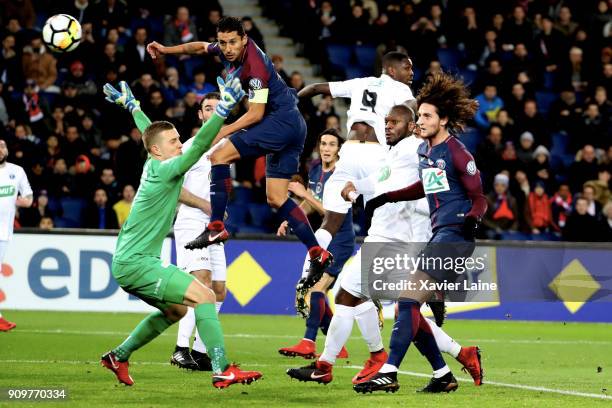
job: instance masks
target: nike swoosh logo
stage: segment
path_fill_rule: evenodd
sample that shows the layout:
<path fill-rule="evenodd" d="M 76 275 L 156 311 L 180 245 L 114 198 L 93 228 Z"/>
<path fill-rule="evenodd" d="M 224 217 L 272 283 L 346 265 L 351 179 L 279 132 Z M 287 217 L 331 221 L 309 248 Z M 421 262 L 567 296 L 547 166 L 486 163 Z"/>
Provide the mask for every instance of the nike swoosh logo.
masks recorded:
<path fill-rule="evenodd" d="M 235 375 L 233 372 L 231 375 L 225 376 L 219 375 L 215 376 L 215 379 L 227 380 L 231 380 L 235 379 Z"/>
<path fill-rule="evenodd" d="M 112 355 L 109 355 L 109 358 L 111 362 L 111 365 L 114 369 L 118 369 L 118 365 L 117 365 L 115 360 Z"/>
<path fill-rule="evenodd" d="M 210 243 L 211 242 L 215 240 L 223 234 L 223 231 L 215 235 L 211 235 L 209 238 Z"/>
<path fill-rule="evenodd" d="M 311 379 L 319 379 L 326 376 L 328 374 L 317 375 L 313 372 L 312 374 L 311 372 Z"/>

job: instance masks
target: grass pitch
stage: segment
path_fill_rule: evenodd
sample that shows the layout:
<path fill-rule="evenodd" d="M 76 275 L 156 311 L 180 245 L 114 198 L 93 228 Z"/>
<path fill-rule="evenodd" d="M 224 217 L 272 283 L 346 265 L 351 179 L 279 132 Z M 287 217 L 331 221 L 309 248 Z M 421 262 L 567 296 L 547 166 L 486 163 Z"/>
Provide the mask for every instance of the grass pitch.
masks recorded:
<path fill-rule="evenodd" d="M 422 395 L 414 392 L 427 384 L 431 370 L 424 358 L 411 346 L 401 368 L 404 372 L 398 377 L 402 388 L 395 394 L 355 394 L 349 381 L 367 357 L 367 351 L 356 326 L 347 345 L 350 356 L 349 360 L 339 360 L 334 370 L 334 381 L 326 386 L 292 380 L 284 373 L 287 368 L 305 365 L 310 361 L 278 355 L 277 348 L 295 344 L 304 332 L 304 321 L 298 318 L 283 316 L 221 315 L 229 357 L 247 369 L 262 370 L 265 378 L 249 386 L 234 385 L 225 390 L 216 390 L 211 385 L 210 373 L 186 372 L 168 364 L 176 339 L 176 326 L 133 355 L 129 370 L 136 383 L 133 387 L 120 386 L 110 372 L 99 365 L 99 355 L 121 342 L 143 316 L 137 314 L 43 312 L 5 311 L 5 316 L 19 325 L 10 333 L 0 333 L 0 388 L 4 394 L 0 399 L 0 406 L 156 407 L 161 406 L 184 407 L 217 406 L 311 407 L 315 406 L 358 407 L 434 406 L 439 407 L 551 407 L 556 405 L 578 407 L 612 406 L 612 325 L 598 324 L 519 322 L 495 322 L 448 320 L 443 328 L 463 345 L 479 345 L 482 349 L 485 374 L 485 385 L 476 388 L 453 358 L 444 356 L 461 383 L 458 391 L 447 395 Z M 66 388 L 70 397 L 64 402 L 11 402 L 6 399 L 6 388 L 55 388 Z M 384 331 L 385 345 L 388 341 L 392 322 L 388 321 Z M 324 339 L 320 334 L 317 350 L 322 351 Z"/>

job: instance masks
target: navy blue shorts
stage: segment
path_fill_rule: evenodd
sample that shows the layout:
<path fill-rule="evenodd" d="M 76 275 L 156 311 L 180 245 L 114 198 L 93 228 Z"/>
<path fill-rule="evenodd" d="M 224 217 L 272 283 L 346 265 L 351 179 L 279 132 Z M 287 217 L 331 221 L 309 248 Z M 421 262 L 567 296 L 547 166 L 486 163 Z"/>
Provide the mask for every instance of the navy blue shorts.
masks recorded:
<path fill-rule="evenodd" d="M 334 261 L 330 267 L 325 271 L 330 275 L 337 278 L 344 266 L 347 261 L 354 253 L 355 247 L 354 237 L 350 240 L 346 239 L 342 239 L 337 241 L 333 239 L 330 244 L 328 250 L 333 256 Z"/>
<path fill-rule="evenodd" d="M 266 178 L 280 178 L 289 179 L 299 171 L 299 158 L 302 152 L 306 136 L 306 124 L 300 112 L 296 109 L 283 111 L 277 111 L 265 115 L 262 121 L 249 128 L 237 132 L 230 136 L 230 140 L 242 158 L 251 157 L 260 157 L 266 154 Z"/>
<path fill-rule="evenodd" d="M 422 256 L 429 258 L 466 258 L 471 257 L 475 249 L 475 242 L 466 240 L 463 235 L 462 226 L 447 226 L 434 230 L 430 240 L 422 252 Z M 421 268 L 424 272 L 439 282 L 455 282 L 460 275 L 453 270 L 445 269 L 434 262 L 429 265 Z"/>

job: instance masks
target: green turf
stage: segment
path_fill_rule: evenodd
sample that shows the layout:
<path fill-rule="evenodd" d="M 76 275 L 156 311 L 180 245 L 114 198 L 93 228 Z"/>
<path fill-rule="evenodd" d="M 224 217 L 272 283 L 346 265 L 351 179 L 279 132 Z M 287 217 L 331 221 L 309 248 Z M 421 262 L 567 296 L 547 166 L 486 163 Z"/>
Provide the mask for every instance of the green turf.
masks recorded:
<path fill-rule="evenodd" d="M 70 405 L 92 407 L 131 406 L 135 407 L 176 406 L 193 407 L 208 406 L 231 407 L 235 406 L 300 407 L 326 406 L 343 407 L 391 407 L 396 406 L 477 407 L 551 407 L 556 405 L 584 407 L 612 406 L 612 399 L 605 400 L 489 385 L 478 387 L 467 381 L 461 383 L 458 391 L 448 395 L 416 395 L 415 390 L 425 385 L 429 379 L 400 374 L 401 390 L 395 394 L 356 395 L 349 382 L 357 370 L 348 366 L 361 365 L 368 355 L 356 326 L 348 345 L 350 360 L 340 360 L 335 369 L 333 383 L 327 386 L 290 380 L 285 373 L 286 368 L 304 365 L 305 360 L 283 357 L 276 352 L 279 347 L 295 344 L 303 333 L 303 320 L 290 317 L 266 316 L 221 315 L 230 359 L 241 363 L 245 369 L 256 369 L 264 372 L 264 379 L 249 386 L 235 385 L 225 390 L 216 390 L 211 386 L 209 373 L 185 372 L 167 364 L 175 342 L 176 327 L 132 356 L 131 374 L 137 383 L 132 387 L 119 386 L 111 373 L 99 366 L 98 359 L 101 354 L 119 343 L 143 316 L 134 314 L 5 311 L 6 317 L 17 322 L 18 328 L 8 333 L 0 333 L 0 388 L 64 387 L 70 392 L 69 402 L 53 403 L 10 403 L 0 400 L 0 405 L 23 407 L 62 406 Z M 464 345 L 477 344 L 482 348 L 486 380 L 504 383 L 528 385 L 602 395 L 612 395 L 612 325 L 584 324 L 460 321 L 449 320 L 445 326 L 446 331 Z M 430 370 L 425 360 L 411 348 L 401 370 L 429 374 Z M 456 376 L 467 378 L 455 360 L 445 356 Z M 391 323 L 387 322 L 384 333 L 387 345 Z M 322 350 L 324 338 L 320 336 L 318 350 Z"/>

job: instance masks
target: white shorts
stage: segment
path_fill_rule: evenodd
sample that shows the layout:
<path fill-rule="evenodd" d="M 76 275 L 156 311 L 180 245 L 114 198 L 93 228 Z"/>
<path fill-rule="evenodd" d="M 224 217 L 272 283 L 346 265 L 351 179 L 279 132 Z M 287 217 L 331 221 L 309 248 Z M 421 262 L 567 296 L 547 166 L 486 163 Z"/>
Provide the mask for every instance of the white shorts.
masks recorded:
<path fill-rule="evenodd" d="M 211 271 L 213 281 L 226 281 L 226 273 L 227 269 L 224 248 L 223 244 L 215 244 L 203 249 L 188 250 L 183 247 L 190 241 L 196 238 L 201 232 L 201 230 L 182 230 L 174 230 L 177 258 L 177 266 L 184 271 L 188 273 L 199 270 L 207 270 Z"/>
<path fill-rule="evenodd" d="M 353 204 L 346 201 L 341 197 L 341 192 L 347 181 L 353 181 L 367 177 L 379 171 L 380 167 L 385 163 L 385 159 L 388 148 L 376 143 L 365 143 L 345 142 L 342 146 L 339 152 L 340 158 L 336 164 L 335 169 L 333 173 L 325 185 L 323 197 L 323 206 L 325 210 L 346 214 Z M 364 196 L 364 204 L 373 196 Z"/>
<path fill-rule="evenodd" d="M 363 293 L 362 287 L 361 264 L 361 247 L 351 261 L 349 265 L 345 266 L 340 277 L 340 287 L 355 297 L 362 299 L 369 299 L 369 293 Z M 369 242 L 393 242 L 392 240 L 376 236 L 368 236 L 364 239 L 364 243 Z"/>
<path fill-rule="evenodd" d="M 0 240 L 0 264 L 4 261 L 6 253 L 8 247 L 9 241 L 6 241 Z"/>

